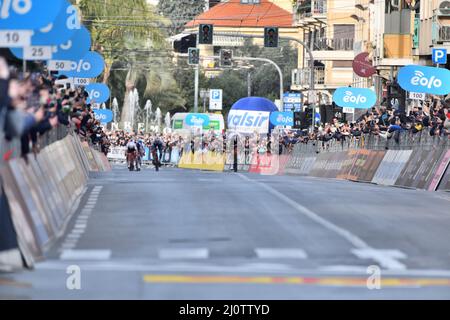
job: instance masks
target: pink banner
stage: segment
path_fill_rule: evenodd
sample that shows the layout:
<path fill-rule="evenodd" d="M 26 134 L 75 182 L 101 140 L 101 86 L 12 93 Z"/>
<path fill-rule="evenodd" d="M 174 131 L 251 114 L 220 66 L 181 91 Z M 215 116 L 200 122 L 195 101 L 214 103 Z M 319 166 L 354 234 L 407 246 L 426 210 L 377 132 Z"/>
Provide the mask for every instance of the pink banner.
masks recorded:
<path fill-rule="evenodd" d="M 450 150 L 448 150 L 443 156 L 441 161 L 434 174 L 433 178 L 430 183 L 428 189 L 428 191 L 434 191 L 436 190 L 443 175 L 447 167 L 450 162 Z"/>

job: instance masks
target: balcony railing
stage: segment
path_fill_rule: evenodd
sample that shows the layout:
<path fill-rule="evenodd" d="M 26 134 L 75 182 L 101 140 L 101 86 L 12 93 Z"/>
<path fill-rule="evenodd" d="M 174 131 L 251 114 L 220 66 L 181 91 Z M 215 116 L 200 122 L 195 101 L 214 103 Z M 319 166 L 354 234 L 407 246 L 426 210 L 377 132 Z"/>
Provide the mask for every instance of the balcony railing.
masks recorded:
<path fill-rule="evenodd" d="M 302 86 L 308 86 L 309 88 L 310 82 L 310 70 L 309 68 L 307 69 L 294 69 L 292 72 L 292 83 L 293 85 Z M 314 70 L 314 81 L 316 85 L 325 84 L 325 67 L 315 67 Z"/>
<path fill-rule="evenodd" d="M 438 41 L 443 42 L 449 42 L 450 40 L 450 26 L 441 26 L 439 29 L 439 37 Z"/>
<path fill-rule="evenodd" d="M 316 39 L 314 42 L 314 50 L 321 51 L 353 51 L 354 49 L 354 39 L 352 38 L 338 38 L 334 39 L 326 38 L 319 38 L 321 39 Z"/>
<path fill-rule="evenodd" d="M 322 16 L 326 14 L 327 10 L 327 0 L 308 0 L 300 1 L 302 0 L 297 0 L 297 4 L 296 2 L 294 9 L 296 22 L 297 21 L 302 20 L 302 19 L 315 16 Z"/>

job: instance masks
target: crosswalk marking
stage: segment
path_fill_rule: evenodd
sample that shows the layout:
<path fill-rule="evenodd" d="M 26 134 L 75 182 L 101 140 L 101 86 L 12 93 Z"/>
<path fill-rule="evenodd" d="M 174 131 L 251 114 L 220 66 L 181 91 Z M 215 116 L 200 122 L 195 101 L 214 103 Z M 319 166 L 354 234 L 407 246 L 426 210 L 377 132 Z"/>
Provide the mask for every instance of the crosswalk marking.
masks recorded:
<path fill-rule="evenodd" d="M 109 260 L 111 256 L 111 250 L 64 250 L 61 254 L 60 256 L 60 260 Z"/>
<path fill-rule="evenodd" d="M 173 248 L 175 249 L 163 249 L 159 250 L 159 258 L 162 259 L 207 259 L 209 256 L 209 250 L 205 248 L 182 249 L 177 249 Z"/>
<path fill-rule="evenodd" d="M 255 251 L 259 259 L 305 259 L 308 257 L 307 256 L 306 252 L 300 249 L 282 248 L 256 248 Z"/>

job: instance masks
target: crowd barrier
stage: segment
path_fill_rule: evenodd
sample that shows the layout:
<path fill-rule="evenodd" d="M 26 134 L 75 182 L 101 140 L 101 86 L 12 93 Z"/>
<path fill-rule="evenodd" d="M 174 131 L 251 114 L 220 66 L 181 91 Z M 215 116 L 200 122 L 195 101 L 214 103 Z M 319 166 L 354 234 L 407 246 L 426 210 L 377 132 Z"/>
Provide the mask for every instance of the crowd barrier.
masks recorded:
<path fill-rule="evenodd" d="M 157 153 L 161 160 L 162 164 L 167 165 L 178 165 L 180 158 L 180 150 L 176 147 L 167 149 L 162 152 L 162 155 L 160 155 L 159 150 Z M 109 153 L 107 154 L 107 158 L 109 162 L 116 163 L 126 163 L 126 147 L 115 146 L 117 147 L 111 147 Z M 149 149 L 151 148 L 145 147 L 145 154 L 142 159 L 143 164 L 151 164 L 153 160 L 153 157 Z"/>
<path fill-rule="evenodd" d="M 204 152 L 197 151 L 195 152 L 184 152 L 179 161 L 178 166 L 180 168 L 187 169 L 191 169 L 213 171 L 224 171 L 225 165 L 225 155 L 222 153 L 210 152 L 212 151 Z"/>
<path fill-rule="evenodd" d="M 267 155 L 252 155 L 251 163 L 247 170 L 241 166 L 238 171 L 248 171 L 253 173 L 268 174 L 284 174 L 348 180 L 383 185 L 435 191 L 450 191 L 450 139 L 446 137 L 440 137 L 432 136 L 425 130 L 419 133 L 402 132 L 388 139 L 386 137 L 369 135 L 339 141 L 333 140 L 327 142 L 315 141 L 295 145 L 294 150 L 278 157 Z M 255 161 L 255 157 L 260 160 Z"/>
<path fill-rule="evenodd" d="M 9 239 L 0 238 L 0 265 L 12 268 L 33 267 L 35 262 L 43 259 L 45 250 L 62 234 L 67 223 L 85 189 L 90 171 L 110 171 L 109 163 L 104 155 L 91 147 L 85 142 L 81 142 L 77 135 L 70 133 L 63 138 L 46 146 L 37 154 L 31 153 L 24 157 L 16 157 L 2 163 L 1 170 L 2 194 L 0 224 L 4 221 L 9 227 Z M 10 243 L 15 243 L 17 248 L 13 249 Z M 17 238 L 11 240 L 11 235 Z M 9 245 L 4 244 L 9 241 Z M 16 251 L 20 251 L 19 256 Z"/>

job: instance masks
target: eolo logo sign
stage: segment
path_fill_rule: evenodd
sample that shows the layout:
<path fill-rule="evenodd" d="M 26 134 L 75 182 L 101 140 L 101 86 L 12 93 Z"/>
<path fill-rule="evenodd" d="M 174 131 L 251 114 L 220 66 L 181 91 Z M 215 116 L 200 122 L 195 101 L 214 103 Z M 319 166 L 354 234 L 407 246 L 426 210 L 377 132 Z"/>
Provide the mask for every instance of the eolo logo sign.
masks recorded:
<path fill-rule="evenodd" d="M 376 95 L 374 91 L 370 89 L 360 88 L 345 87 L 341 87 L 336 90 L 333 96 L 333 100 L 337 105 L 341 107 L 360 108 L 367 109 L 365 108 L 370 108 L 374 106 L 376 102 Z"/>
<path fill-rule="evenodd" d="M 450 71 L 446 69 L 431 67 L 427 67 L 416 65 L 410 65 L 400 69 L 398 75 L 398 81 L 400 86 L 405 90 L 411 92 L 426 93 L 430 94 L 443 95 L 450 93 Z"/>

